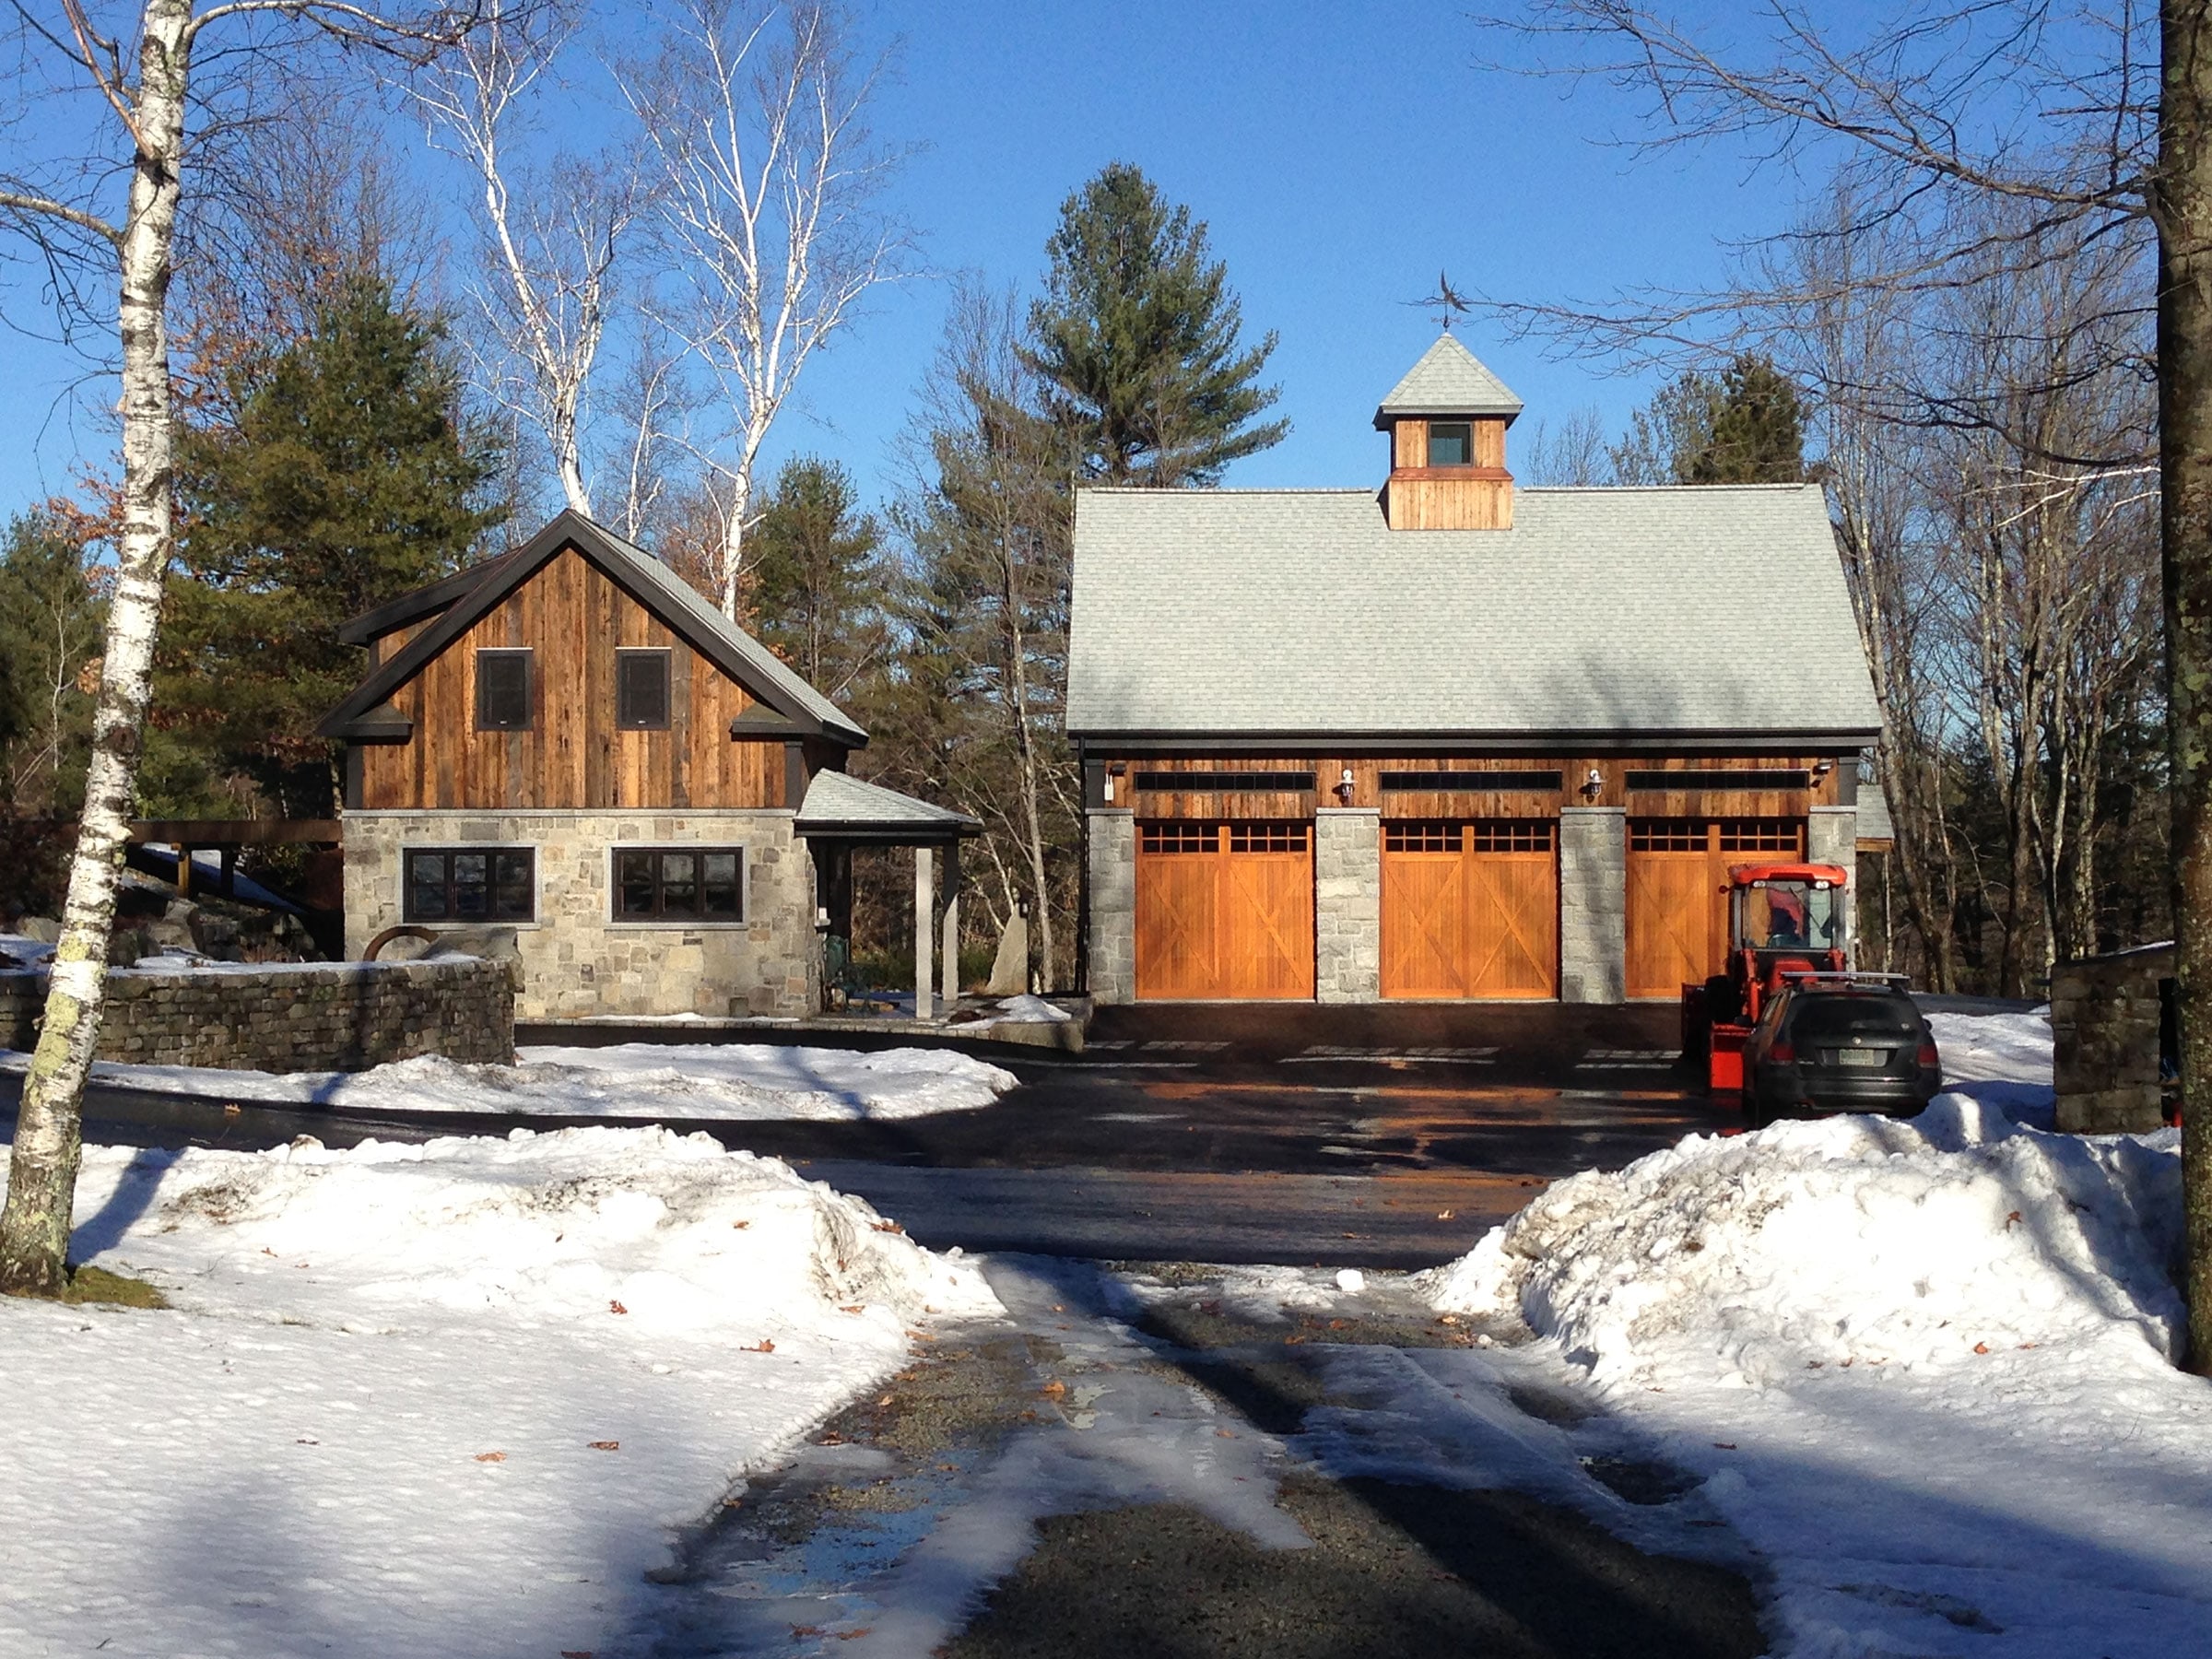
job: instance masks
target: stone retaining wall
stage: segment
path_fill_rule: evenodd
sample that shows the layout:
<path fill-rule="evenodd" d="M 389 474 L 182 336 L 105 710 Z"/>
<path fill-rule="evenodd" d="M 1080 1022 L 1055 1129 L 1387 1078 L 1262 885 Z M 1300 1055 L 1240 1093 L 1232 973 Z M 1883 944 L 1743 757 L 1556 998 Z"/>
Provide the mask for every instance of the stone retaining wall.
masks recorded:
<path fill-rule="evenodd" d="M 2051 1008 L 2057 1128 L 2063 1132 L 2090 1134 L 2139 1133 L 2158 1128 L 2163 1121 L 2160 1082 L 2161 983 L 2176 973 L 2173 945 L 2163 944 L 2058 964 L 2053 971 Z"/>
<path fill-rule="evenodd" d="M 352 1070 L 430 1053 L 467 1063 L 513 1063 L 514 982 L 510 963 L 448 956 L 406 963 L 286 965 L 171 971 L 111 969 L 98 1058 L 116 1062 L 289 1072 Z M 25 1051 L 34 1046 L 48 986 L 42 971 L 0 972 L 0 1045 Z"/>

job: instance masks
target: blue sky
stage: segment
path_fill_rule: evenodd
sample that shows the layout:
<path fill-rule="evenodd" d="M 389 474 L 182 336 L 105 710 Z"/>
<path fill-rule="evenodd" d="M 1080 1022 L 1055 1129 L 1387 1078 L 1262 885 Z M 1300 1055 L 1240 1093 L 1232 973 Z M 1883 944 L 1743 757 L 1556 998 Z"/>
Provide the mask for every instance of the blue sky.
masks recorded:
<path fill-rule="evenodd" d="M 1602 141 L 1632 130 L 1632 112 L 1610 89 L 1480 68 L 1478 59 L 1528 54 L 1449 3 L 1229 5 L 1205 0 L 1123 0 L 1114 5 L 969 1 L 876 6 L 863 18 L 879 36 L 902 35 L 897 79 L 881 92 L 875 124 L 885 138 L 925 144 L 893 187 L 934 267 L 1033 283 L 1061 200 L 1106 161 L 1133 160 L 1205 221 L 1243 300 L 1248 329 L 1280 333 L 1270 371 L 1294 430 L 1279 448 L 1237 465 L 1228 484 L 1332 486 L 1380 482 L 1383 441 L 1369 426 L 1374 404 L 1432 337 L 1434 323 L 1406 302 L 1430 290 L 1440 266 L 1459 285 L 1505 298 L 1600 297 L 1625 284 L 1708 284 L 1723 274 L 1727 241 L 1774 229 L 1788 217 L 1793 182 L 1715 151 L 1677 152 L 1653 162 Z M 871 500 L 897 486 L 893 445 L 942 324 L 947 285 L 924 279 L 888 293 L 812 367 L 771 442 L 771 461 L 807 449 L 842 460 Z M 98 443 L 97 427 L 53 410 L 79 361 L 10 332 L 0 338 L 0 513 L 66 485 L 81 443 Z M 1512 344 L 1477 318 L 1460 335 L 1527 403 L 1523 428 L 1594 403 L 1616 428 L 1649 385 L 1583 362 L 1547 362 L 1535 343 Z M 38 293 L 17 265 L 0 298 L 10 318 L 42 326 Z"/>

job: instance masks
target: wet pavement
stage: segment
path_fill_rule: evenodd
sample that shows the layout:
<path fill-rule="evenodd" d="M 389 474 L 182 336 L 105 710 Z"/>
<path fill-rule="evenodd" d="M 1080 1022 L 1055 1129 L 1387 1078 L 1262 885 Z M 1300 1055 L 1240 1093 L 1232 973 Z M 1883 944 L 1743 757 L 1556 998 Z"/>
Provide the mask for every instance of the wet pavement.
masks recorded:
<path fill-rule="evenodd" d="M 1511 1347 L 1516 1333 L 1432 1315 L 1404 1279 L 1373 1279 L 1354 1294 L 1316 1275 L 1101 1266 L 1007 1256 L 983 1264 L 1011 1324 L 941 1333 L 907 1371 L 824 1427 L 783 1470 L 739 1488 L 687 1542 L 638 1644 L 659 1659 L 756 1653 L 1013 1656 L 1264 1654 L 1749 1655 L 1763 1652 L 1744 1553 L 1682 1478 L 1649 1462 L 1560 1375 Z"/>

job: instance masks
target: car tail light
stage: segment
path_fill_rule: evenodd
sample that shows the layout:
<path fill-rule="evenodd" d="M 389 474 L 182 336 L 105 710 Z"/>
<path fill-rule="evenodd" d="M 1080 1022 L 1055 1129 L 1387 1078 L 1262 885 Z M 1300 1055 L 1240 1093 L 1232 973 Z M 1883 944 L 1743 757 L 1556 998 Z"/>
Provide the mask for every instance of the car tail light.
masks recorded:
<path fill-rule="evenodd" d="M 1939 1066 L 1940 1061 L 1937 1047 L 1933 1039 L 1924 1038 L 1919 1045 L 1916 1054 L 1916 1065 L 1923 1068 L 1934 1068 Z"/>
<path fill-rule="evenodd" d="M 1786 1040 L 1776 1041 L 1770 1049 L 1768 1057 L 1771 1063 L 1782 1065 L 1794 1065 L 1796 1059 L 1794 1045 Z"/>

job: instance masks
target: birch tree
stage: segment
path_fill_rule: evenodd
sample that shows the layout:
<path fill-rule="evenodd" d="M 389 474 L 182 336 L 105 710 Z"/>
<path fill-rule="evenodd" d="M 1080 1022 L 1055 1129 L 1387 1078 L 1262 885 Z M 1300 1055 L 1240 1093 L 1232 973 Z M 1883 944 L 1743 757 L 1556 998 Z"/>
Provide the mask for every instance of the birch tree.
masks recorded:
<path fill-rule="evenodd" d="M 747 0 L 678 0 L 665 15 L 659 55 L 623 72 L 623 91 L 645 134 L 653 162 L 655 241 L 672 294 L 661 316 L 717 385 L 729 427 L 721 443 L 698 450 L 712 475 L 723 527 L 715 574 L 724 614 L 738 618 L 747 533 L 757 516 L 754 482 L 762 449 L 808 360 L 849 321 L 869 289 L 909 270 L 910 241 L 878 199 L 899 156 L 876 145 L 863 121 L 883 65 L 856 56 L 846 15 L 815 0 L 759 6 Z"/>
<path fill-rule="evenodd" d="M 168 311 L 180 212 L 187 177 L 229 115 L 245 107 L 255 60 L 302 53 L 331 39 L 401 58 L 428 58 L 464 37 L 475 19 L 463 11 L 384 12 L 346 0 L 234 0 L 196 10 L 192 0 L 149 0 L 98 17 L 84 0 L 65 0 L 56 22 L 18 6 L 11 157 L 0 172 L 0 226 L 28 239 L 51 268 L 70 272 L 69 297 L 89 302 L 106 280 L 119 349 L 122 471 L 115 559 L 86 793 L 39 1041 L 24 1081 L 0 1231 L 0 1292 L 53 1297 L 65 1291 L 74 1191 L 80 1157 L 81 1098 L 100 1030 L 117 884 L 133 803 L 162 587 L 174 551 L 172 410 Z M 71 129 L 97 125 L 105 147 L 93 156 L 56 154 L 43 148 Z M 26 132 L 33 98 L 46 120 Z"/>
<path fill-rule="evenodd" d="M 585 455 L 590 385 L 608 325 L 618 257 L 644 202 L 634 155 L 620 149 L 595 160 L 564 159 L 547 167 L 520 168 L 506 144 L 536 88 L 577 35 L 582 13 L 572 6 L 517 6 L 512 0 L 486 0 L 483 25 L 413 84 L 433 145 L 457 157 L 476 177 L 484 272 L 475 294 L 491 345 L 479 365 L 485 391 L 542 436 L 569 508 L 594 517 Z"/>

